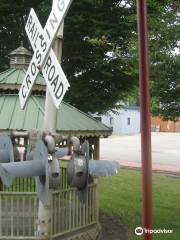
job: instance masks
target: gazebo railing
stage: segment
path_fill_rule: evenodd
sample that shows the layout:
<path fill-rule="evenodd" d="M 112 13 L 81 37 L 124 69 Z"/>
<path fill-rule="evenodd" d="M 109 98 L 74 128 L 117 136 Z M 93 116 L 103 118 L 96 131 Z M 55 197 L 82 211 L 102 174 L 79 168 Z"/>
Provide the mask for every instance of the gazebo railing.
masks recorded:
<path fill-rule="evenodd" d="M 12 186 L 8 187 L 3 184 L 3 191 L 6 192 L 36 192 L 36 190 L 35 179 L 32 177 L 16 177 L 13 182 Z M 60 187 L 60 189 L 64 189 L 68 188 L 67 177 L 66 171 L 67 171 L 65 167 L 61 167 Z"/>
<path fill-rule="evenodd" d="M 51 217 L 51 227 L 49 239 L 65 239 L 69 237 L 68 239 L 73 239 L 74 234 L 80 232 L 82 236 L 76 239 L 86 239 L 83 234 L 83 231 L 86 237 L 88 229 L 94 229 L 89 234 L 87 239 L 99 239 L 92 236 L 99 235 L 98 228 L 99 227 L 98 220 L 97 182 L 94 182 L 88 185 L 88 192 L 84 205 L 79 199 L 75 188 L 68 187 L 67 182 L 66 169 L 63 168 L 61 176 L 60 190 L 56 191 L 50 191 L 51 204 L 50 204 L 52 216 Z M 25 178 L 20 180 L 16 178 L 11 188 L 5 188 L 3 192 L 0 192 L 0 239 L 18 240 L 23 239 L 40 239 L 40 237 L 36 236 L 38 220 L 38 199 L 35 190 L 35 182 L 33 178 L 29 179 Z M 33 192 L 29 192 L 30 189 Z"/>
<path fill-rule="evenodd" d="M 53 218 L 52 232 L 53 236 L 59 236 L 69 232 L 70 231 L 74 231 L 79 229 L 85 227 L 89 226 L 98 222 L 96 194 L 97 194 L 96 184 L 92 183 L 94 184 L 89 184 L 88 188 L 88 192 L 85 203 L 80 202 L 76 191 L 74 188 L 70 188 L 62 191 L 54 192 L 52 194 L 52 203 L 53 215 L 52 220 Z"/>
<path fill-rule="evenodd" d="M 36 231 L 37 226 L 36 225 L 38 201 L 36 194 L 37 193 L 30 193 L 4 192 L 0 192 L 0 239 L 21 239 L 18 237 L 23 237 L 23 239 L 31 239 Z"/>

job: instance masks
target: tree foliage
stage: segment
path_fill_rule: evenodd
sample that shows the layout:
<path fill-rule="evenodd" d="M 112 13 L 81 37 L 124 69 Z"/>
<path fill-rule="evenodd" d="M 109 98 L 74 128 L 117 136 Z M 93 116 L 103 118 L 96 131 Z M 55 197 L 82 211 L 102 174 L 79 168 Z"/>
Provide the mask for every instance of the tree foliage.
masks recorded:
<path fill-rule="evenodd" d="M 118 103 L 127 101 L 130 95 L 134 95 L 135 90 L 138 85 L 138 65 L 137 42 L 136 0 L 74 0 L 65 20 L 63 54 L 62 65 L 64 70 L 71 85 L 69 92 L 65 96 L 66 101 L 86 112 L 105 112 L 109 110 L 118 108 Z M 149 42 L 151 69 L 152 91 L 154 95 L 153 101 L 162 105 L 162 99 L 158 93 L 157 81 L 163 87 L 169 87 L 164 81 L 167 74 L 171 80 L 172 71 L 162 75 L 162 69 L 165 63 L 165 59 L 173 64 L 176 60 L 171 53 L 173 49 L 177 46 L 179 34 L 178 25 L 179 1 L 160 0 L 148 0 L 148 7 Z M 43 26 L 49 14 L 52 1 L 48 0 L 33 1 L 23 0 L 13 0 L 15 1 L 0 0 L 0 70 L 6 68 L 8 63 L 7 54 L 18 46 L 21 40 L 24 40 L 25 46 L 29 46 L 28 40 L 25 33 L 24 28 L 28 13 L 31 7 L 35 8 Z M 160 107 L 156 105 L 157 112 L 160 111 Z M 171 71 L 167 67 L 165 71 Z M 155 108 L 151 109 L 155 112 Z"/>
<path fill-rule="evenodd" d="M 39 9 L 40 6 L 42 1 L 30 0 L 32 1 L 24 0 L 0 0 L 0 70 L 2 71 L 8 67 L 9 63 L 8 54 L 13 50 L 20 46 L 20 42 L 23 41 L 25 46 L 28 47 L 29 45 L 28 39 L 24 29 L 27 18 L 27 16 L 31 7 L 36 8 L 34 9 Z"/>
<path fill-rule="evenodd" d="M 159 115 L 165 119 L 177 120 L 180 115 L 180 70 L 179 72 L 180 64 L 179 46 L 180 26 L 180 8 L 179 1 L 170 1 L 166 0 L 159 4 L 158 1 L 152 1 L 149 10 L 149 37 L 150 61 L 151 65 L 150 69 L 151 89 L 151 110 L 154 115 Z"/>
<path fill-rule="evenodd" d="M 130 8 L 126 8 L 120 5 L 120 1 L 118 0 L 91 1 L 87 0 L 81 1 L 74 1 L 71 9 L 65 22 L 65 26 L 63 56 L 63 66 L 71 83 L 71 90 L 67 95 L 67 100 L 72 104 L 87 112 L 103 112 L 118 107 L 118 103 L 121 101 L 126 101 L 128 93 L 134 88 L 137 78 L 130 69 L 132 64 L 129 48 L 130 39 L 132 38 L 132 31 L 135 27 L 135 23 L 132 17 L 134 10 Z"/>
<path fill-rule="evenodd" d="M 155 79 L 156 80 L 152 82 L 152 111 L 154 115 L 159 115 L 163 118 L 165 119 L 178 120 L 178 117 L 180 117 L 180 55 L 175 55 L 177 56 L 168 56 L 166 57 L 154 67 L 153 76 L 154 74 L 153 79 Z"/>
<path fill-rule="evenodd" d="M 149 47 L 150 76 L 151 86 L 151 111 L 153 115 L 159 115 L 163 118 L 167 119 L 176 120 L 180 117 L 180 91 L 179 86 L 180 82 L 180 73 L 179 69 L 180 65 L 179 58 L 179 50 L 180 44 L 179 40 L 180 32 L 180 8 L 179 1 L 171 1 L 167 0 L 163 1 L 154 0 L 150 0 L 148 3 L 148 25 Z M 137 62 L 138 58 L 137 47 L 137 32 L 135 32 L 134 36 L 131 40 L 131 51 L 133 58 L 134 67 L 133 68 L 135 72 L 137 69 Z M 135 100 L 138 94 L 139 94 L 138 91 L 133 96 Z"/>

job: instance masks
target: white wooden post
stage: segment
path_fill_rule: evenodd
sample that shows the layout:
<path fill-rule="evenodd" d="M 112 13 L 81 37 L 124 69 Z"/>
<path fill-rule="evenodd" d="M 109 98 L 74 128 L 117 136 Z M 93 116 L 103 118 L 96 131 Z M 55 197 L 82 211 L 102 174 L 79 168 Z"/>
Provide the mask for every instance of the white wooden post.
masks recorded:
<path fill-rule="evenodd" d="M 43 239 L 47 240 L 51 238 L 48 236 L 52 234 L 51 223 L 52 219 L 51 218 L 51 200 L 50 202 L 51 197 L 50 195 L 49 198 L 49 203 L 45 207 L 39 199 L 38 219 L 38 233 L 41 235 L 46 234 L 44 235 L 48 237 Z M 46 91 L 45 109 L 44 124 L 44 131 L 54 133 L 56 133 L 57 123 L 57 111 L 47 86 Z M 64 21 L 58 32 L 53 48 L 59 62 L 60 61 L 61 62 L 62 53 L 62 49 L 63 33 Z M 51 196 L 51 191 L 49 191 L 49 193 Z"/>
<path fill-rule="evenodd" d="M 44 129 L 45 131 L 49 131 L 52 133 L 56 133 L 57 121 L 57 110 L 55 106 L 49 91 L 47 86 L 46 91 L 45 109 L 44 124 Z M 58 32 L 58 34 L 55 42 L 53 47 L 55 54 L 56 55 L 59 62 L 61 62 L 62 52 L 63 31 L 64 26 L 64 21 L 60 28 Z"/>
<path fill-rule="evenodd" d="M 95 137 L 94 140 L 94 159 L 99 160 L 100 158 L 100 137 Z"/>

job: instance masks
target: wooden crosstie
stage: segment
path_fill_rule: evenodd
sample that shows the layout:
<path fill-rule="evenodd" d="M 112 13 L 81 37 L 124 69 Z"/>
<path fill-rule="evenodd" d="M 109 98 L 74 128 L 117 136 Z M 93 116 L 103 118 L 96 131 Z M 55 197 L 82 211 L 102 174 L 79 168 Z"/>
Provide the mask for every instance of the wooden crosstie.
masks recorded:
<path fill-rule="evenodd" d="M 68 10 L 72 0 L 54 0 L 52 10 L 46 23 L 44 30 L 42 27 L 35 13 L 34 9 L 31 9 L 26 25 L 25 29 L 32 46 L 34 54 L 27 71 L 22 84 L 19 92 L 19 96 L 21 108 L 24 108 L 28 98 L 32 90 L 33 85 L 37 78 L 38 74 L 42 71 L 44 77 L 50 93 L 54 102 L 55 106 L 58 108 L 67 90 L 70 85 L 51 47 L 53 43 L 59 29 Z"/>

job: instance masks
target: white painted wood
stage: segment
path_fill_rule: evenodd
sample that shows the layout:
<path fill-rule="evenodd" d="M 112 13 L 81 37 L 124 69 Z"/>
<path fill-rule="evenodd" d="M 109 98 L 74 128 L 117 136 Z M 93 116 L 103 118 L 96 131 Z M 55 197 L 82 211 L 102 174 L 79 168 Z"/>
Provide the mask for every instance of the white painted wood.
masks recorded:
<path fill-rule="evenodd" d="M 59 29 L 62 23 L 66 13 L 72 1 L 73 0 L 55 0 L 50 14 L 44 29 L 44 32 L 42 29 L 36 18 L 36 15 L 33 9 L 31 9 L 26 26 L 26 30 L 29 34 L 30 40 L 36 49 L 34 53 L 33 57 L 27 71 L 19 92 L 19 96 L 21 108 L 23 109 L 32 90 L 32 87 L 41 69 L 46 66 L 43 71 L 46 71 L 46 77 L 50 83 L 49 90 L 52 95 L 55 102 L 56 107 L 58 107 L 68 87 L 68 83 L 66 78 L 61 68 L 59 68 L 59 64 L 55 56 L 55 60 L 53 56 L 51 60 L 51 56 L 53 53 L 51 47 Z M 63 86 L 62 82 L 56 83 L 57 79 L 60 79 L 60 76 L 65 82 Z M 49 51 L 51 51 L 51 55 L 48 57 Z M 59 72 L 56 71 L 58 68 Z"/>

